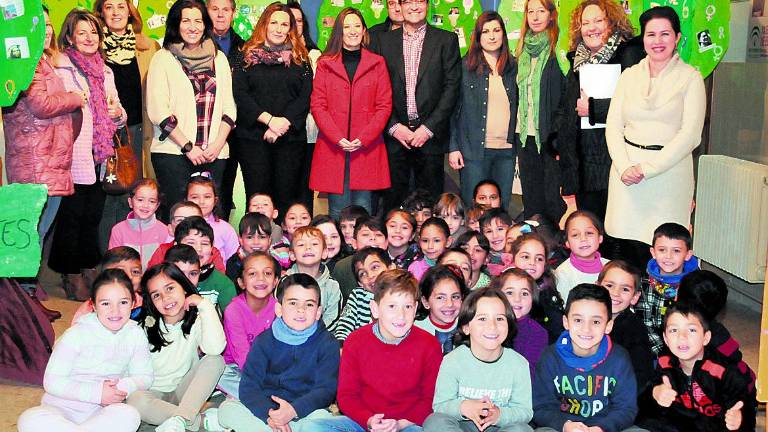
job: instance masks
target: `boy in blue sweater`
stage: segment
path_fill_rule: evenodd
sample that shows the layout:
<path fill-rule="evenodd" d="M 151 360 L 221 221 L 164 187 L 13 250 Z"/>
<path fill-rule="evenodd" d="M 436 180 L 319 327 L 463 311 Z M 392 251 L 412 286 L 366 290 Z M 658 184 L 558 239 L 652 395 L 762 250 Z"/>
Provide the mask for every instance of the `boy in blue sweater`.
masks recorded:
<path fill-rule="evenodd" d="M 613 344 L 609 336 L 613 323 L 611 316 L 611 297 L 606 288 L 592 284 L 579 284 L 569 292 L 563 323 L 565 330 L 556 343 L 547 348 L 538 361 L 534 375 L 533 392 L 533 422 L 540 428 L 536 431 L 591 432 L 642 431 L 632 426 L 637 413 L 636 382 L 630 358 L 625 349 Z"/>
<path fill-rule="evenodd" d="M 320 288 L 313 278 L 303 273 L 298 273 L 285 277 L 276 288 L 277 303 L 275 310 L 277 318 L 271 327 L 255 338 L 244 367 L 239 391 L 240 401 L 229 400 L 222 403 L 218 412 L 218 419 L 221 426 L 238 431 L 249 431 L 298 430 L 306 420 L 331 417 L 327 407 L 335 400 L 340 360 L 338 344 L 321 321 Z"/>

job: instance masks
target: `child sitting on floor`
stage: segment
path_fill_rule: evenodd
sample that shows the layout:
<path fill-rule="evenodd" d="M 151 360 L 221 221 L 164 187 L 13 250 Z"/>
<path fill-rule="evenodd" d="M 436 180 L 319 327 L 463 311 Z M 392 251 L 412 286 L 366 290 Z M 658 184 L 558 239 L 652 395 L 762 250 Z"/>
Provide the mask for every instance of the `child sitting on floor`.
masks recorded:
<path fill-rule="evenodd" d="M 313 419 L 332 417 L 326 408 L 335 400 L 340 358 L 338 344 L 322 323 L 321 289 L 313 278 L 303 273 L 297 273 L 284 278 L 277 287 L 275 310 L 277 317 L 272 326 L 256 337 L 247 358 L 240 387 L 240 401 L 229 400 L 222 403 L 218 412 L 219 423 L 223 426 L 238 431 L 271 432 L 288 426 L 293 430 L 301 430 L 305 423 Z"/>

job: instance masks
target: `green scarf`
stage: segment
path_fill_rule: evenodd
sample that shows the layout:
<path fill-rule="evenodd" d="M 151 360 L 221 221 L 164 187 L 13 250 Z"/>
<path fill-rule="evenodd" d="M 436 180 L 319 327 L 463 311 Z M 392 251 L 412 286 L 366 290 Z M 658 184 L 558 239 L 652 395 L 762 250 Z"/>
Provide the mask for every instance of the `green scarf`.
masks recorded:
<path fill-rule="evenodd" d="M 547 32 L 532 33 L 528 31 L 524 40 L 524 48 L 518 60 L 517 82 L 519 93 L 519 110 L 520 140 L 523 147 L 527 144 L 528 129 L 528 89 L 527 82 L 530 78 L 533 104 L 532 110 L 534 115 L 533 124 L 538 126 L 539 116 L 540 84 L 543 70 L 549 58 L 550 52 L 550 43 Z M 534 132 L 535 141 L 539 152 L 542 150 L 537 126 Z M 530 68 L 533 57 L 538 58 L 534 69 Z"/>

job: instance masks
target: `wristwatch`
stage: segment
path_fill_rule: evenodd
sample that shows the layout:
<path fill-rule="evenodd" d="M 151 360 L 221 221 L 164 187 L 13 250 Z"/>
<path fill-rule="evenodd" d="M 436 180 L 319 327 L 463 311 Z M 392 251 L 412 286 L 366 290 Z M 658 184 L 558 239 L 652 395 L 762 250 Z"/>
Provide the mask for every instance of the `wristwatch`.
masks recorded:
<path fill-rule="evenodd" d="M 181 153 L 184 154 L 188 153 L 189 152 L 193 149 L 193 145 L 190 140 L 186 144 L 181 147 Z"/>

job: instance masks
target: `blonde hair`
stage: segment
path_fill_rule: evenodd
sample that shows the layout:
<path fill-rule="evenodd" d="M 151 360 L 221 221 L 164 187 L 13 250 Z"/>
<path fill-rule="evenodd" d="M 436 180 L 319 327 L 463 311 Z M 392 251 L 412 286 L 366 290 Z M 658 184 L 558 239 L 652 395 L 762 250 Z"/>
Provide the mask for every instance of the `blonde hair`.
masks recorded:
<path fill-rule="evenodd" d="M 293 251 L 296 240 L 305 237 L 318 238 L 324 251 L 327 248 L 324 235 L 321 230 L 314 226 L 305 226 L 303 227 L 297 228 L 293 234 L 290 247 Z"/>
<path fill-rule="evenodd" d="M 287 13 L 289 17 L 290 27 L 288 35 L 288 40 L 292 46 L 292 60 L 296 65 L 300 65 L 308 60 L 308 53 L 303 42 L 297 32 L 297 27 L 295 19 L 290 7 L 285 4 L 278 2 L 273 2 L 264 11 L 259 18 L 251 36 L 244 45 L 241 50 L 245 55 L 245 62 L 246 66 L 251 66 L 248 53 L 253 50 L 263 47 L 266 41 L 266 34 L 269 21 L 273 13 L 280 11 Z"/>
<path fill-rule="evenodd" d="M 554 56 L 559 33 L 557 22 L 558 18 L 558 14 L 556 6 L 553 0 L 538 0 L 542 5 L 542 6 L 550 12 L 550 21 L 547 26 L 546 30 L 550 44 L 550 56 Z M 518 59 L 524 48 L 525 42 L 525 37 L 529 29 L 527 17 L 528 5 L 531 0 L 526 0 L 524 7 L 524 17 L 519 40 L 515 51 L 515 55 Z"/>
<path fill-rule="evenodd" d="M 574 51 L 582 41 L 581 28 L 581 20 L 585 9 L 589 6 L 595 5 L 604 12 L 608 21 L 608 26 L 611 35 L 618 32 L 624 40 L 631 39 L 634 35 L 634 30 L 622 6 L 614 0 L 583 0 L 571 14 L 569 31 L 570 45 L 569 50 Z"/>

